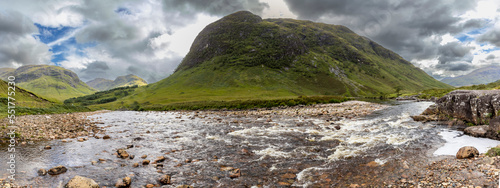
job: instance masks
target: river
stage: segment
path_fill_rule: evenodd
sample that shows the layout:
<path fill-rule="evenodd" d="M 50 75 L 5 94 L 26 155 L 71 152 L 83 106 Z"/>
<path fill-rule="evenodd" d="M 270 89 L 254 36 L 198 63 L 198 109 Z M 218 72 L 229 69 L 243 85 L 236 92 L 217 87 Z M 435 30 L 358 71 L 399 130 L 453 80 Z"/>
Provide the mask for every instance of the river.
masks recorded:
<path fill-rule="evenodd" d="M 222 116 L 216 113 L 176 112 L 147 112 L 117 111 L 94 115 L 111 138 L 106 140 L 91 138 L 84 142 L 64 142 L 57 140 L 27 144 L 17 149 L 17 183 L 23 185 L 35 185 L 39 187 L 58 187 L 63 185 L 76 175 L 92 178 L 102 186 L 113 187 L 117 180 L 127 176 L 132 177 L 132 187 L 141 187 L 149 183 L 156 184 L 159 177 L 164 174 L 171 174 L 173 184 L 164 187 L 173 187 L 184 184 L 196 187 L 274 187 L 278 185 L 302 187 L 341 187 L 355 183 L 381 186 L 397 177 L 405 166 L 414 166 L 441 155 L 454 155 L 461 146 L 473 144 L 482 152 L 500 143 L 492 140 L 465 136 L 458 131 L 448 129 L 434 123 L 423 123 L 413 121 L 410 116 L 421 114 L 432 102 L 394 102 L 387 108 L 376 111 L 370 115 L 360 118 L 331 121 L 331 117 L 284 116 L 278 115 L 269 117 L 249 116 Z M 37 176 L 37 170 L 42 168 L 47 169 L 62 164 L 70 169 L 66 173 L 55 176 Z M 148 155 L 147 159 L 152 161 L 161 155 L 167 158 L 162 167 L 156 167 L 152 164 L 133 167 L 132 163 L 141 163 L 143 155 Z M 112 154 L 119 148 L 127 148 L 129 154 L 135 155 L 135 159 L 121 159 Z M 239 169 L 242 175 L 231 178 L 232 169 Z M 7 146 L 3 145 L 0 150 L 0 156 L 7 156 Z M 0 169 L 7 169 L 7 164 L 2 160 Z M 53 146 L 49 151 L 42 148 L 47 145 Z M 106 160 L 95 164 L 90 163 L 100 159 Z M 3 179 L 8 174 L 4 170 Z"/>

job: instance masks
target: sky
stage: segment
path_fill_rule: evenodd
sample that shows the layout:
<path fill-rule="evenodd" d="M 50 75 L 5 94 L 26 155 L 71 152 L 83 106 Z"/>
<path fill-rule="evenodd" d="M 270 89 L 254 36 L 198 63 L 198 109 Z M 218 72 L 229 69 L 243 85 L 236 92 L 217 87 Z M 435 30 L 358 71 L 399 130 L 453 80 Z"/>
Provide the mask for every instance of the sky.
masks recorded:
<path fill-rule="evenodd" d="M 84 81 L 100 78 L 112 79 L 127 74 L 136 74 L 151 83 L 158 81 L 170 75 L 188 52 L 191 45 L 198 33 L 207 25 L 227 15 L 240 10 L 247 10 L 264 18 L 291 18 L 346 26 L 358 34 L 366 37 L 399 54 L 404 58 L 437 79 L 462 75 L 479 68 L 500 64 L 500 1 L 496 0 L 320 0 L 150 0 L 116 0 L 112 1 L 94 0 L 2 0 L 0 4 L 0 67 L 16 68 L 20 66 L 32 64 L 46 64 L 60 66 L 74 71 Z"/>

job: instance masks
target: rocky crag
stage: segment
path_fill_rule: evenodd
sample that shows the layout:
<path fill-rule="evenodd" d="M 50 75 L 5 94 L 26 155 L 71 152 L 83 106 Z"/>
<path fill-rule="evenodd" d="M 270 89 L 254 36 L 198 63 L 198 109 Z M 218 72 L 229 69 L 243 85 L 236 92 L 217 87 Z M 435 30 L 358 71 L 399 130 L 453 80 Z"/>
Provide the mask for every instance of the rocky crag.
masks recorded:
<path fill-rule="evenodd" d="M 419 116 L 413 116 L 413 119 L 417 121 L 446 121 L 450 125 L 468 125 L 470 126 L 464 129 L 465 133 L 473 136 L 484 137 L 500 140 L 500 90 L 457 90 L 449 93 L 436 101 L 436 104 L 431 106 L 427 109 Z"/>

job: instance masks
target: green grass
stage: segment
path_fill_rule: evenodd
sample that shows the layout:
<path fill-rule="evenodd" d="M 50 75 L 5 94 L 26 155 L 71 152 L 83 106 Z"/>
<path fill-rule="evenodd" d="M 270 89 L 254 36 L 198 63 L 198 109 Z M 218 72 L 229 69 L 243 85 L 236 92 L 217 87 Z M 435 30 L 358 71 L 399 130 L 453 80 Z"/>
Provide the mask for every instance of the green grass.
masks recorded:
<path fill-rule="evenodd" d="M 490 149 L 489 149 L 486 154 L 488 156 L 492 157 L 496 156 L 500 156 L 500 148 L 495 147 Z"/>
<path fill-rule="evenodd" d="M 90 109 L 82 106 L 64 105 L 52 102 L 41 97 L 36 94 L 26 90 L 20 87 L 16 87 L 15 91 L 15 95 L 11 95 L 14 99 L 15 108 L 13 108 L 16 116 L 22 115 L 39 114 L 46 114 L 65 113 L 85 111 L 89 111 Z M 7 82 L 0 80 L 0 118 L 4 118 L 7 117 L 8 103 L 8 92 L 12 92 L 12 88 L 9 91 Z"/>

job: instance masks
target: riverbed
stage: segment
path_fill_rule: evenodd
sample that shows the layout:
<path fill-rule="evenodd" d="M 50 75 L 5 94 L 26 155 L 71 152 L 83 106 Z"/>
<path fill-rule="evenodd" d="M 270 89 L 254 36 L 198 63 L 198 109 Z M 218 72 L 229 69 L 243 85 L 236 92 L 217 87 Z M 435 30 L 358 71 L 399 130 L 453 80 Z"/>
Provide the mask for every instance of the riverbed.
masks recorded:
<path fill-rule="evenodd" d="M 132 177 L 132 187 L 143 187 L 147 184 L 159 184 L 158 179 L 165 174 L 172 176 L 172 183 L 164 187 L 175 187 L 179 185 L 191 185 L 195 187 L 276 187 L 280 186 L 311 187 L 346 187 L 356 185 L 385 187 L 390 185 L 401 186 L 401 176 L 411 170 L 418 171 L 418 167 L 455 154 L 459 147 L 466 145 L 474 145 L 483 152 L 489 148 L 500 144 L 496 141 L 465 136 L 458 131 L 449 129 L 435 123 L 414 122 L 410 116 L 421 114 L 432 102 L 393 102 L 389 105 L 382 105 L 368 115 L 361 113 L 363 107 L 355 103 L 343 106 L 342 110 L 352 110 L 351 115 L 331 115 L 335 109 L 318 112 L 314 108 L 272 109 L 257 111 L 148 112 L 118 111 L 96 114 L 88 118 L 101 122 L 96 125 L 106 131 L 97 138 L 89 137 L 85 142 L 79 142 L 75 139 L 42 141 L 24 145 L 17 150 L 17 172 L 16 183 L 22 185 L 37 185 L 34 187 L 57 187 L 63 185 L 76 175 L 94 179 L 101 186 L 113 187 L 118 180 L 127 176 Z M 37 176 L 37 170 L 51 168 L 61 164 L 68 168 L 68 172 L 55 176 Z M 144 154 L 148 160 L 153 161 L 162 155 L 166 158 L 165 163 L 142 165 Z M 123 148 L 135 158 L 121 159 L 116 156 L 116 150 Z M 0 156 L 7 156 L 7 146 L 1 145 Z M 7 164 L 2 161 L 0 169 L 7 169 Z M 7 172 L 3 171 L 1 177 L 6 178 Z M 45 145 L 50 145 L 52 149 L 44 149 Z M 110 139 L 102 139 L 105 133 Z M 133 163 L 140 163 L 139 167 L 134 167 Z M 240 173 L 235 175 L 238 169 Z"/>

